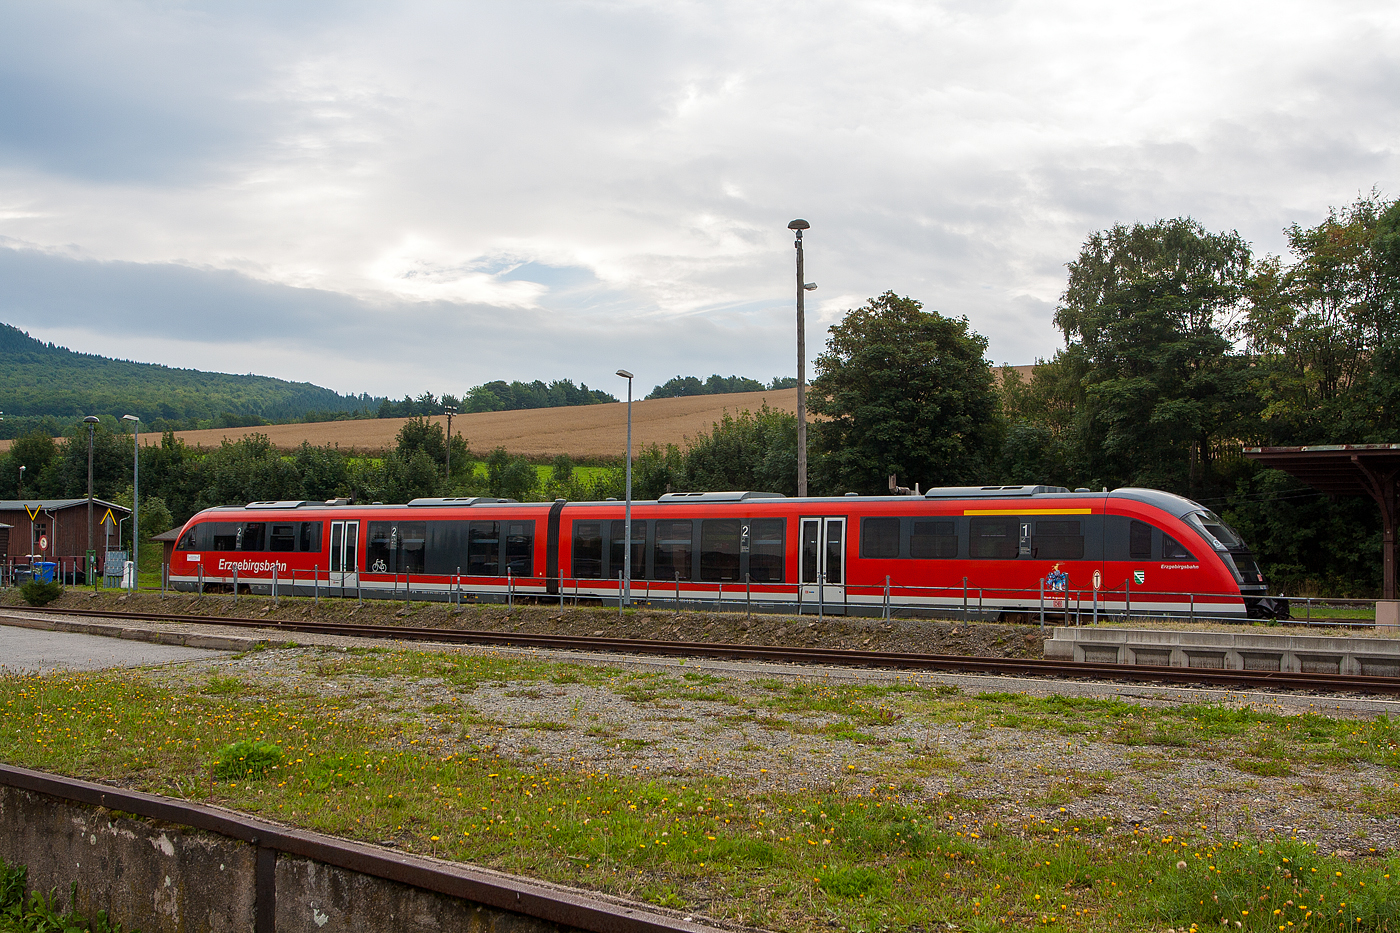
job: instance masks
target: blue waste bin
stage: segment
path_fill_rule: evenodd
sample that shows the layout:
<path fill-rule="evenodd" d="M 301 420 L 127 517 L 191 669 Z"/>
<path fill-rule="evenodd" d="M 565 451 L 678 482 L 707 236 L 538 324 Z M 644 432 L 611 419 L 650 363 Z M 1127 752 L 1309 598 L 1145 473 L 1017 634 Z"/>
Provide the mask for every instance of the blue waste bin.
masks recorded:
<path fill-rule="evenodd" d="M 33 566 L 34 568 L 34 575 L 38 582 L 45 583 L 54 583 L 57 565 L 58 566 L 56 562 L 35 562 Z"/>

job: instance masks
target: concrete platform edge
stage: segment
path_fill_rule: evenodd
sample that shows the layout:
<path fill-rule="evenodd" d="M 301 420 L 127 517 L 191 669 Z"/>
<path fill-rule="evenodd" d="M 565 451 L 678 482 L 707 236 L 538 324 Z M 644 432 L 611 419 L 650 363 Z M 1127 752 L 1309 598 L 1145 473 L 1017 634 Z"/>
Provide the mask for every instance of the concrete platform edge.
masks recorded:
<path fill-rule="evenodd" d="M 254 638 L 163 631 L 149 628 L 129 627 L 129 623 L 108 624 L 82 621 L 71 621 L 52 619 L 34 619 L 0 612 L 0 624 L 31 629 L 109 637 L 184 647 L 238 652 L 265 648 L 288 647 L 295 643 L 288 639 Z"/>

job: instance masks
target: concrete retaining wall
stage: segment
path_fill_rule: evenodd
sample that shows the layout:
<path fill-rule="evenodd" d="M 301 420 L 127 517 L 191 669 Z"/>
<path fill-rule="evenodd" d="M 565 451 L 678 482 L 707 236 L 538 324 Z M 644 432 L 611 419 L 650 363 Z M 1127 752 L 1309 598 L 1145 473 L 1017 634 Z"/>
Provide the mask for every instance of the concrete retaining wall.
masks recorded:
<path fill-rule="evenodd" d="M 383 933 L 457 931 L 480 933 L 557 933 L 579 929 L 623 933 L 717 933 L 712 928 L 639 905 L 470 866 L 399 853 L 270 824 L 227 811 L 0 765 L 0 854 L 8 863 L 27 866 L 29 891 L 57 891 L 64 908 L 74 907 L 89 916 L 105 910 L 110 918 L 143 933 Z M 67 904 L 70 885 L 77 882 L 77 904 Z"/>
<path fill-rule="evenodd" d="M 1400 677 L 1400 639 L 1332 637 L 1244 632 L 1209 632 L 1081 627 L 1056 627 L 1044 646 L 1046 657 L 1080 662 L 1306 673 Z"/>

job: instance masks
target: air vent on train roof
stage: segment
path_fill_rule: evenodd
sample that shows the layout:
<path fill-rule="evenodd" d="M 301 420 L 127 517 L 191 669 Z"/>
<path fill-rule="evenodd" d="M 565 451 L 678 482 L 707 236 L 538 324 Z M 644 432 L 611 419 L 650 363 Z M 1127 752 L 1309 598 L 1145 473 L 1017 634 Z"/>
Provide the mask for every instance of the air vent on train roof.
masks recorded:
<path fill-rule="evenodd" d="M 516 503 L 516 499 L 476 496 L 474 497 L 426 497 L 413 499 L 406 504 L 411 507 L 466 507 L 477 505 L 508 503 Z"/>
<path fill-rule="evenodd" d="M 696 502 L 708 503 L 721 502 L 735 502 L 756 499 L 786 498 L 785 494 L 770 492 L 744 491 L 718 491 L 716 492 L 702 492 L 668 493 L 662 495 L 657 501 L 667 503 Z"/>
<path fill-rule="evenodd" d="M 978 498 L 1032 496 L 1040 494 L 1063 493 L 1070 492 L 1066 487 L 1042 485 L 1023 485 L 1019 486 L 948 487 L 937 487 L 925 491 L 924 496 L 928 498 Z"/>
<path fill-rule="evenodd" d="M 274 501 L 261 501 L 251 502 L 246 505 L 246 509 L 294 509 L 312 505 L 319 505 L 320 503 L 307 500 L 278 500 Z"/>

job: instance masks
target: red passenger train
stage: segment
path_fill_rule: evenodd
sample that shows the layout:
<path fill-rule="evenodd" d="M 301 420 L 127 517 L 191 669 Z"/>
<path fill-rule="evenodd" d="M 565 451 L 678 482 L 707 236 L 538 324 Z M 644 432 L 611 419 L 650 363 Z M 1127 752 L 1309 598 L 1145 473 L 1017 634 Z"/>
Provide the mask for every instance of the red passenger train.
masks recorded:
<path fill-rule="evenodd" d="M 635 601 L 700 605 L 748 600 L 756 608 L 865 615 L 892 610 L 977 611 L 990 615 L 1069 610 L 1146 613 L 1248 617 L 1287 614 L 1287 601 L 1268 597 L 1264 579 L 1243 540 L 1213 513 L 1191 500 L 1158 490 L 1127 488 L 1097 494 L 1045 485 L 934 488 L 918 496 L 800 498 L 753 492 L 676 493 L 632 504 L 632 596 Z M 417 499 L 405 505 L 355 505 L 346 500 L 260 502 L 202 511 L 186 524 L 173 555 L 170 580 L 177 589 L 213 588 L 289 594 L 490 601 L 512 598 L 618 600 L 622 581 L 626 533 L 622 501 L 530 503 L 474 497 Z"/>

